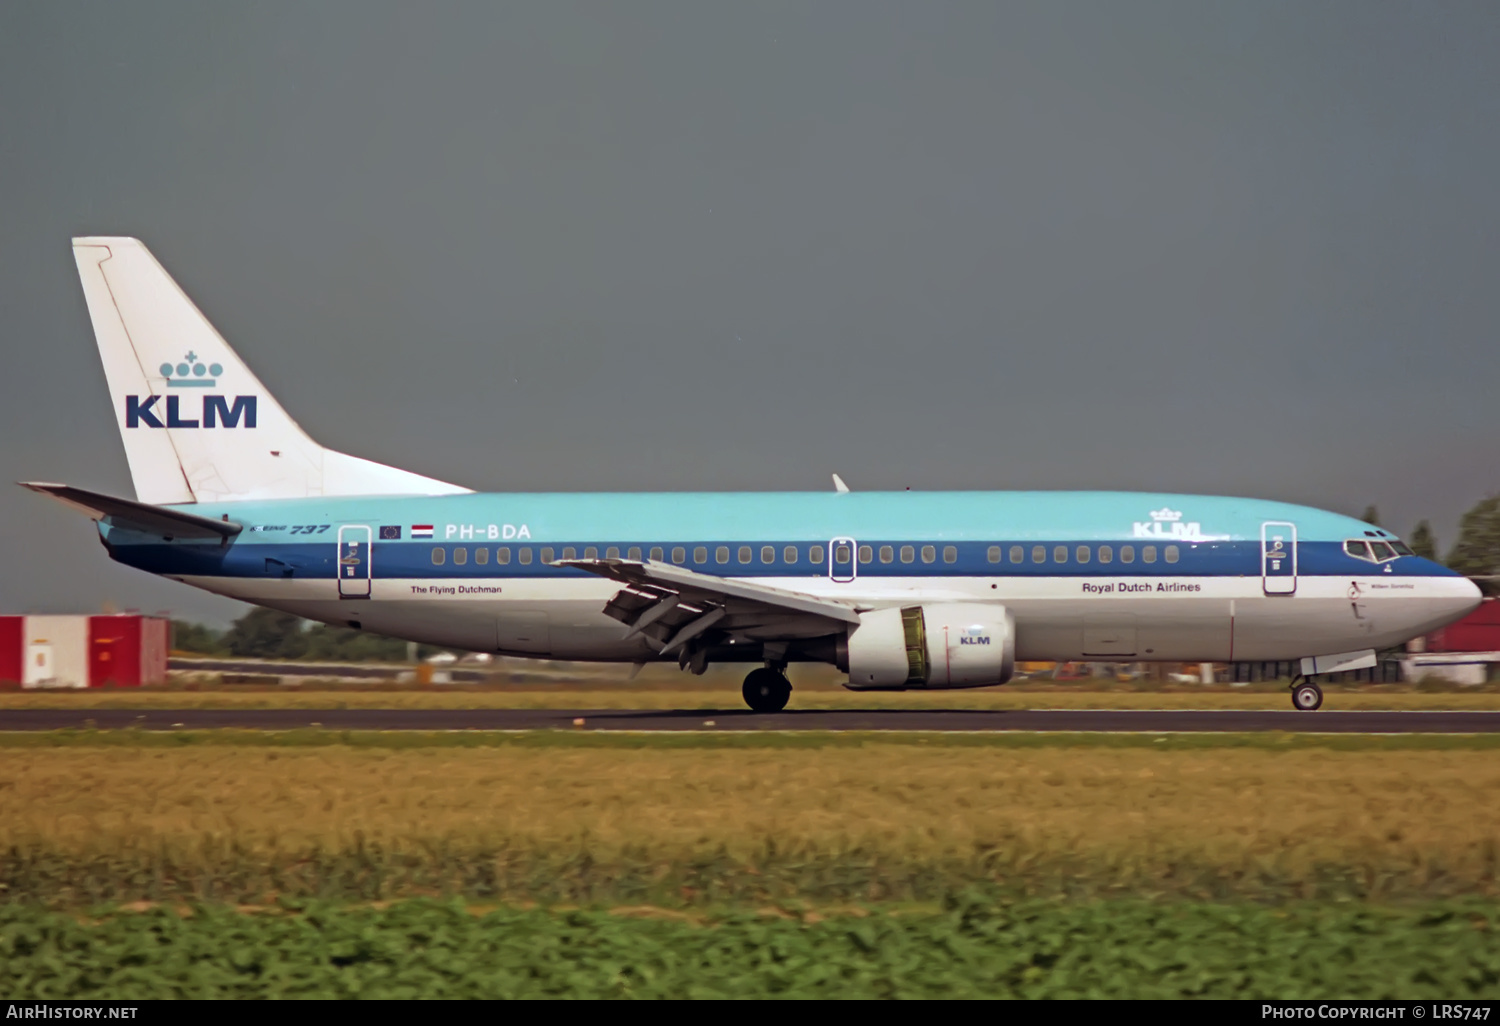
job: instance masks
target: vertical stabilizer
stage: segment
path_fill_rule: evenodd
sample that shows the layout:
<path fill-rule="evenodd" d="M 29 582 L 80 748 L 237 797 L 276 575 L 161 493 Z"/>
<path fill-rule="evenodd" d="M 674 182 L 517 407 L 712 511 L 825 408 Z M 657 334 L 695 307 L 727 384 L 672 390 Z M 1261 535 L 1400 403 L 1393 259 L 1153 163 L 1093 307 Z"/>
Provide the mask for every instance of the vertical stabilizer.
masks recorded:
<path fill-rule="evenodd" d="M 306 435 L 138 240 L 114 237 L 74 238 L 74 252 L 138 499 L 154 504 L 329 495 L 462 493 L 467 489 L 325 449 Z"/>

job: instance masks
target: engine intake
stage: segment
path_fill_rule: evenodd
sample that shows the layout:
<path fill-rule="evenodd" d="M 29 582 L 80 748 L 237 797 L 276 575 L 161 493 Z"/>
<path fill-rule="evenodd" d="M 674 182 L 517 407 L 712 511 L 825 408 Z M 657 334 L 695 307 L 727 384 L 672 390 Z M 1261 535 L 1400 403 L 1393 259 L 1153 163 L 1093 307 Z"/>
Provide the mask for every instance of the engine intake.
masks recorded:
<path fill-rule="evenodd" d="M 1015 645 L 1014 617 L 1003 605 L 976 603 L 942 603 L 902 608 L 885 608 L 861 614 L 861 623 L 848 631 L 846 669 L 850 677 L 847 687 L 857 690 L 945 689 L 989 686 L 1007 683 L 1013 676 Z"/>

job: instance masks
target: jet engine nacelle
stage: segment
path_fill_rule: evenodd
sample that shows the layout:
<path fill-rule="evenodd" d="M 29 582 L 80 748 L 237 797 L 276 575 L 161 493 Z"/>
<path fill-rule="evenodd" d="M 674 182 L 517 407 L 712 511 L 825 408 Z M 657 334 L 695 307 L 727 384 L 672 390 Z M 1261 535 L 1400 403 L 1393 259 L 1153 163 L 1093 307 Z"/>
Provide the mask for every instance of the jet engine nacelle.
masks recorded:
<path fill-rule="evenodd" d="M 962 688 L 1003 684 L 1010 680 L 1014 673 L 1015 634 L 1014 616 L 1003 605 L 976 603 L 941 603 L 910 607 L 880 609 L 861 614 L 861 623 L 848 631 L 845 669 L 849 672 L 849 689 Z"/>

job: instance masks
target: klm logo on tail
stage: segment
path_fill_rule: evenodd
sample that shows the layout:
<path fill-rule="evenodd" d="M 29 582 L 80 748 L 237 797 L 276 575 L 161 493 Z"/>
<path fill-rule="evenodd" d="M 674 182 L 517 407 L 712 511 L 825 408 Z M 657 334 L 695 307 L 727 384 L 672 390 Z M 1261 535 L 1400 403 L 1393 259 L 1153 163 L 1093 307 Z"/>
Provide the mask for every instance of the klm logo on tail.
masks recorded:
<path fill-rule="evenodd" d="M 182 409 L 181 396 L 173 394 L 165 396 L 164 408 L 157 406 L 164 396 L 153 394 L 148 396 L 126 395 L 126 428 L 170 428 L 174 429 L 256 427 L 257 397 L 253 395 L 236 395 L 231 403 L 224 395 L 204 395 L 198 411 Z M 200 363 L 195 353 L 190 350 L 179 364 L 163 363 L 159 369 L 169 389 L 214 388 L 223 370 L 222 365 Z"/>

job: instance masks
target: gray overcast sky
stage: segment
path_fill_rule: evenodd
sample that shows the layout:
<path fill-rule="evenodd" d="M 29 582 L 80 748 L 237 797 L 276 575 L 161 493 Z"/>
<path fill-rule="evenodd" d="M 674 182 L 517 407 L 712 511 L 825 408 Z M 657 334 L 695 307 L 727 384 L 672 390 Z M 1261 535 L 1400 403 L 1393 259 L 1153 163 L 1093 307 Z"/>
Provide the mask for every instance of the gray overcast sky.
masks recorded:
<path fill-rule="evenodd" d="M 1121 488 L 1257 495 L 1358 514 L 1370 502 L 1398 532 L 1429 516 L 1446 548 L 1462 510 L 1494 490 L 1500 360 L 1500 4 L 1279 2 L 792 3 L 29 3 L 0 1 L 0 481 L 37 478 L 132 494 L 67 240 L 76 233 L 140 236 L 310 434 L 329 446 L 487 490 L 825 489 L 835 469 L 856 489 Z M 110 564 L 84 519 L 10 485 L 0 488 L 0 610 L 96 610 L 102 601 L 224 622 L 243 608 Z"/>

